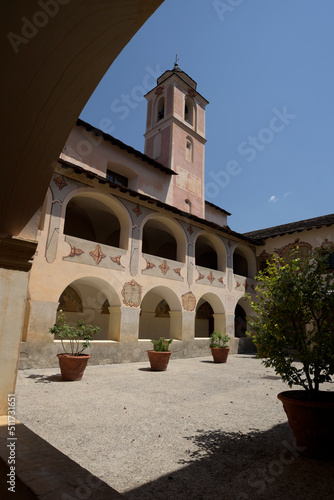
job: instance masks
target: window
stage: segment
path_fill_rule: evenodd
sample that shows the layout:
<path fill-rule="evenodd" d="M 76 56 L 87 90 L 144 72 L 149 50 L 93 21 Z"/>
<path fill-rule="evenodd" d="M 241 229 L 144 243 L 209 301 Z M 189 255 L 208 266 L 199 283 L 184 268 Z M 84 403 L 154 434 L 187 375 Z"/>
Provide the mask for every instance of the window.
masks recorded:
<path fill-rule="evenodd" d="M 186 142 L 186 160 L 190 162 L 194 161 L 193 160 L 193 143 L 191 139 L 187 137 Z"/>
<path fill-rule="evenodd" d="M 116 184 L 126 187 L 128 186 L 128 179 L 125 177 L 119 174 L 108 169 L 107 168 L 106 175 L 106 179 Z"/>
<path fill-rule="evenodd" d="M 194 108 L 192 100 L 188 97 L 187 96 L 185 100 L 184 113 L 184 120 L 190 124 L 191 125 L 193 125 L 193 122 Z"/>
<path fill-rule="evenodd" d="M 165 99 L 164 97 L 161 97 L 158 103 L 157 116 L 157 121 L 158 121 L 164 118 Z"/>

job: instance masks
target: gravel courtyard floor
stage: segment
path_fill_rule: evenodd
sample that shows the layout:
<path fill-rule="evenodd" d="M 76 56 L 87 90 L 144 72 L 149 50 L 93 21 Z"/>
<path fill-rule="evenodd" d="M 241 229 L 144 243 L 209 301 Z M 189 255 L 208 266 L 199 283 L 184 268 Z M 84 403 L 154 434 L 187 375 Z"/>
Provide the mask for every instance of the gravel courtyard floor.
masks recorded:
<path fill-rule="evenodd" d="M 57 369 L 32 369 L 19 371 L 16 394 L 17 400 L 17 419 L 57 448 L 131 500 L 231 500 L 258 499 L 283 500 L 287 499 L 324 500 L 334 498 L 334 462 L 324 462 L 299 456 L 294 449 L 292 437 L 282 405 L 275 395 L 288 388 L 272 370 L 262 366 L 261 361 L 252 356 L 231 355 L 226 364 L 213 364 L 211 357 L 171 360 L 167 372 L 151 372 L 146 363 L 88 366 L 81 382 L 63 382 Z M 324 384 L 323 389 L 333 390 L 333 384 Z"/>

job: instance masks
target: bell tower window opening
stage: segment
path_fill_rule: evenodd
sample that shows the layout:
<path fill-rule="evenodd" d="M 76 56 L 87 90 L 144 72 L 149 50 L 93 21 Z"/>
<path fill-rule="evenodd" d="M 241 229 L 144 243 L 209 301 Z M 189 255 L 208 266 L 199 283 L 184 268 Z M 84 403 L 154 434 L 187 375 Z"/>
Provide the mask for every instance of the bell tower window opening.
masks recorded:
<path fill-rule="evenodd" d="M 194 106 L 192 100 L 188 97 L 187 96 L 185 100 L 184 111 L 184 120 L 192 126 L 193 126 L 194 116 Z"/>
<path fill-rule="evenodd" d="M 193 162 L 193 142 L 191 138 L 187 137 L 186 140 L 186 160 L 190 162 Z"/>
<path fill-rule="evenodd" d="M 164 118 L 165 114 L 165 98 L 163 97 L 161 97 L 158 102 L 157 115 L 157 121 L 159 121 Z"/>

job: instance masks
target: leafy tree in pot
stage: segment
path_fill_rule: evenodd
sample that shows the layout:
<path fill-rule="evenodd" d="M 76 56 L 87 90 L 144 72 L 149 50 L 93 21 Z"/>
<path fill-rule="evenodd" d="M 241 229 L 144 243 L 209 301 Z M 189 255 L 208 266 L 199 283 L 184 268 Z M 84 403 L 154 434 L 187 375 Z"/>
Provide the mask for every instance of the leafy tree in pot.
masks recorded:
<path fill-rule="evenodd" d="M 224 347 L 228 347 L 228 343 L 230 339 L 230 337 L 226 334 L 221 333 L 223 332 L 218 331 L 214 331 L 210 336 L 210 347 L 218 347 L 220 348 Z"/>
<path fill-rule="evenodd" d="M 320 252 L 315 250 L 303 259 L 299 258 L 294 254 L 291 261 L 286 265 L 282 259 L 274 257 L 268 263 L 267 270 L 259 272 L 256 278 L 258 282 L 255 301 L 248 295 L 252 308 L 256 315 L 248 318 L 250 329 L 247 333 L 253 340 L 258 350 L 259 357 L 263 357 L 262 363 L 267 367 L 272 367 L 290 387 L 297 385 L 306 390 L 307 399 L 316 400 L 319 394 L 319 387 L 321 383 L 331 381 L 334 371 L 334 274 L 327 271 L 326 258 L 322 256 Z"/>
<path fill-rule="evenodd" d="M 99 334 L 100 328 L 87 324 L 82 320 L 78 320 L 76 327 L 68 325 L 65 314 L 61 311 L 54 326 L 49 329 L 50 333 L 56 335 L 60 338 L 64 353 L 73 356 L 80 356 L 84 350 L 90 346 L 90 342 L 95 335 Z M 64 340 L 69 340 L 69 352 L 67 352 Z"/>

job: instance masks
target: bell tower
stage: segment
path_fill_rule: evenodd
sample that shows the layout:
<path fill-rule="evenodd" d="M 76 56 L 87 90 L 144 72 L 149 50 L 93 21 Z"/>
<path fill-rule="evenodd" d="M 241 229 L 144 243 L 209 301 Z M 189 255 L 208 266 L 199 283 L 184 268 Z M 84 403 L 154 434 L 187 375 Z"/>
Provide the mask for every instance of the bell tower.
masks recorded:
<path fill-rule="evenodd" d="M 164 73 L 157 79 L 157 86 L 145 96 L 148 102 L 147 109 L 147 117 L 145 139 L 145 154 L 177 173 L 173 178 L 170 188 L 171 192 L 169 198 L 175 207 L 203 218 L 205 217 L 204 181 L 205 161 L 205 107 L 209 102 L 196 91 L 197 85 L 195 81 L 180 69 L 177 57 L 173 69 Z"/>

